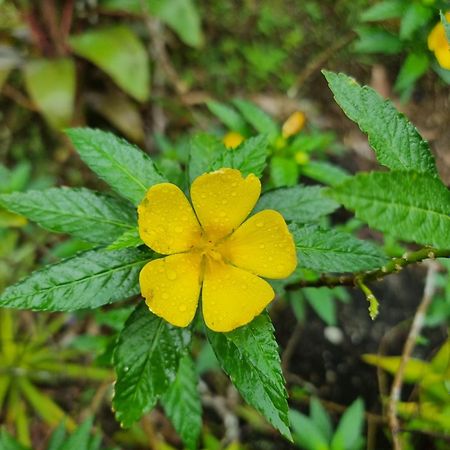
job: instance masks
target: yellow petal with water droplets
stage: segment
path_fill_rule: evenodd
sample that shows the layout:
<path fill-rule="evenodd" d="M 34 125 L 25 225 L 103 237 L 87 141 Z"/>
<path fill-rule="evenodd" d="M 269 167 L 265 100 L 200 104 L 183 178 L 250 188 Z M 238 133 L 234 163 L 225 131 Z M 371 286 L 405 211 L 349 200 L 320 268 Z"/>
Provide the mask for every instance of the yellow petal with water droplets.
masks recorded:
<path fill-rule="evenodd" d="M 287 277 L 295 270 L 297 263 L 295 244 L 284 219 L 278 212 L 271 210 L 265 210 L 256 214 L 243 223 L 235 232 L 220 245 L 218 249 L 225 259 L 241 269 L 247 270 L 264 277 L 277 279 Z"/>
<path fill-rule="evenodd" d="M 193 252 L 164 257 L 147 263 L 141 271 L 139 279 L 142 294 L 149 308 L 152 312 L 175 326 L 186 327 L 194 318 L 200 294 L 200 272 L 201 254 Z"/>
<path fill-rule="evenodd" d="M 251 174 L 244 178 L 239 170 L 226 168 L 202 175 L 195 179 L 191 187 L 191 197 L 198 218 L 209 239 L 216 241 L 228 235 L 242 223 L 251 211 L 259 197 L 261 189 L 260 181 L 255 175 Z"/>
<path fill-rule="evenodd" d="M 219 261 L 208 259 L 205 268 L 202 292 L 202 308 L 204 320 L 209 329 L 219 332 L 227 332 L 251 322 L 273 299 L 275 295 L 273 289 L 267 282 L 253 274 Z"/>
<path fill-rule="evenodd" d="M 187 251 L 200 242 L 202 232 L 199 224 L 191 206 L 184 194 L 176 185 L 169 183 L 161 183 L 153 186 L 148 190 L 144 199 L 138 207 L 138 216 L 139 234 L 144 243 L 157 252 L 163 254 L 172 254 Z"/>

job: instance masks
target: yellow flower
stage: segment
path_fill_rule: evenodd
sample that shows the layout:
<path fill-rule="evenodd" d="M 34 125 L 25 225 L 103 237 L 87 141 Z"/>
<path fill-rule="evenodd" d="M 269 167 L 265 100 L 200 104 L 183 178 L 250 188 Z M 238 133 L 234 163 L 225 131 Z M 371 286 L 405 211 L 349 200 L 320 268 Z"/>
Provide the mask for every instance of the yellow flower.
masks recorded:
<path fill-rule="evenodd" d="M 436 58 L 440 66 L 445 69 L 450 70 L 450 46 L 447 40 L 445 32 L 444 26 L 440 21 L 433 29 L 430 33 L 428 37 L 428 46 L 430 50 L 434 52 Z M 445 13 L 446 21 L 450 21 L 450 12 Z"/>
<path fill-rule="evenodd" d="M 265 210 L 257 213 L 244 222 L 254 207 L 260 195 L 261 187 L 259 179 L 252 174 L 243 179 L 240 171 L 235 169 L 223 169 L 201 175 L 192 182 L 190 194 L 194 210 L 182 191 L 175 184 L 163 183 L 152 186 L 138 208 L 139 233 L 143 241 L 156 252 L 168 256 L 149 262 L 140 272 L 140 285 L 142 294 L 151 311 L 176 326 L 185 327 L 193 320 L 196 311 L 201 290 L 203 316 L 207 326 L 214 331 L 226 332 L 248 323 L 272 301 L 275 295 L 271 285 L 260 277 L 278 279 L 288 277 L 295 269 L 297 262 L 293 239 L 282 216 L 277 211 Z"/>
<path fill-rule="evenodd" d="M 230 149 L 234 149 L 238 147 L 244 140 L 244 138 L 241 134 L 237 132 L 231 131 L 226 134 L 223 139 L 223 142 L 226 147 Z"/>
<path fill-rule="evenodd" d="M 306 117 L 304 113 L 300 111 L 296 111 L 288 117 L 288 118 L 284 123 L 282 127 L 282 136 L 286 139 L 298 133 L 303 129 L 306 119 Z"/>

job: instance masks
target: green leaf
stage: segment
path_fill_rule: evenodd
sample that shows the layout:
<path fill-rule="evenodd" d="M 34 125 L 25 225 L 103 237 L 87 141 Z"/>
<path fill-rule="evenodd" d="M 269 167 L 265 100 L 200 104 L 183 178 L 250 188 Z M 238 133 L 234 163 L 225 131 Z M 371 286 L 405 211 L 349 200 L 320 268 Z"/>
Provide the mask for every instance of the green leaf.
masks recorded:
<path fill-rule="evenodd" d="M 403 0 L 386 0 L 375 4 L 364 11 L 361 15 L 361 20 L 366 22 L 373 21 L 381 21 L 401 17 L 403 14 L 407 5 L 407 3 Z"/>
<path fill-rule="evenodd" d="M 198 378 L 192 358 L 186 354 L 181 360 L 176 378 L 162 399 L 164 409 L 184 443 L 189 449 L 195 450 L 197 447 L 197 442 L 201 431 L 202 423 L 202 408 L 198 388 Z"/>
<path fill-rule="evenodd" d="M 307 450 L 329 450 L 328 442 L 320 427 L 308 417 L 294 410 L 289 410 L 289 418 L 294 432 L 293 436 L 295 442 Z"/>
<path fill-rule="evenodd" d="M 222 152 L 229 151 L 225 147 L 221 140 L 212 135 L 201 133 L 192 137 L 189 142 L 189 178 L 191 182 L 199 176 L 211 170 L 214 162 L 218 159 Z"/>
<path fill-rule="evenodd" d="M 127 321 L 119 337 L 114 354 L 114 364 L 117 376 L 117 381 L 114 387 L 113 407 L 115 411 L 116 418 L 125 427 L 129 427 L 143 415 L 154 407 L 159 397 L 164 394 L 175 381 L 181 357 L 190 340 L 190 332 L 185 328 L 173 327 L 169 323 L 150 312 L 146 304 L 142 301 Z"/>
<path fill-rule="evenodd" d="M 239 99 L 234 99 L 233 103 L 240 112 L 247 122 L 255 128 L 259 133 L 263 134 L 267 134 L 270 142 L 277 138 L 280 134 L 279 128 L 277 124 L 271 117 L 258 107 L 252 103 L 245 100 Z"/>
<path fill-rule="evenodd" d="M 386 262 L 386 258 L 378 248 L 373 244 L 369 242 L 360 240 L 350 234 L 331 229 L 322 229 L 316 226 L 308 226 L 300 227 L 295 224 L 291 224 L 289 228 L 293 235 L 300 267 L 307 268 L 323 272 L 346 272 L 365 271 L 380 267 Z"/>
<path fill-rule="evenodd" d="M 53 127 L 59 129 L 69 125 L 73 115 L 74 101 L 76 85 L 75 63 L 70 59 L 58 59 L 52 60 L 41 59 L 28 62 L 24 69 L 24 75 L 26 88 L 33 101 L 48 122 Z"/>
<path fill-rule="evenodd" d="M 341 183 L 350 176 L 348 172 L 340 167 L 330 163 L 326 161 L 310 161 L 309 163 L 301 167 L 301 174 L 306 176 L 323 184 L 333 186 Z"/>
<path fill-rule="evenodd" d="M 321 288 L 307 288 L 301 289 L 306 298 L 309 304 L 317 314 L 327 325 L 332 326 L 336 325 L 337 321 L 336 310 L 336 300 L 331 291 L 328 288 L 325 287 Z"/>
<path fill-rule="evenodd" d="M 447 40 L 450 45 L 450 23 L 446 18 L 446 17 L 442 11 L 440 11 L 440 19 L 442 24 L 443 24 L 445 31 Z"/>
<path fill-rule="evenodd" d="M 237 329 L 229 333 L 217 333 L 207 329 L 207 336 L 223 369 L 228 375 L 247 403 L 256 408 L 276 428 L 287 438 L 292 439 L 288 426 L 288 407 L 286 399 L 287 395 L 285 384 L 281 369 L 277 343 L 275 339 L 273 326 L 268 315 L 263 313 L 246 326 Z"/>
<path fill-rule="evenodd" d="M 83 422 L 65 442 L 60 448 L 59 450 L 75 450 L 88 449 L 90 440 L 90 434 L 93 422 L 92 417 L 89 417 Z"/>
<path fill-rule="evenodd" d="M 76 36 L 71 36 L 69 41 L 73 51 L 78 55 L 87 59 L 105 72 L 126 92 L 139 101 L 144 101 L 149 98 L 150 90 L 150 77 L 148 53 L 145 47 L 132 31 L 126 26 L 114 26 L 109 28 L 93 29 Z"/>
<path fill-rule="evenodd" d="M 61 446 L 62 446 L 66 437 L 66 431 L 64 423 L 64 421 L 62 421 L 54 431 L 53 431 L 48 444 L 47 450 L 61 450 Z"/>
<path fill-rule="evenodd" d="M 139 293 L 138 277 L 141 269 L 151 258 L 148 252 L 135 249 L 124 249 L 115 251 L 99 250 L 92 250 L 43 268 L 34 272 L 28 277 L 16 284 L 7 288 L 0 297 L 0 306 L 23 309 L 59 311 L 70 311 L 96 307 L 128 298 Z"/>
<path fill-rule="evenodd" d="M 120 236 L 126 231 L 131 229 L 136 222 L 136 214 L 133 208 L 125 202 L 118 199 L 83 188 L 72 189 L 64 187 L 43 190 L 13 193 L 0 195 L 0 204 L 11 211 L 20 214 L 37 223 L 42 227 L 53 232 L 67 233 L 88 241 L 96 243 L 108 243 Z"/>
<path fill-rule="evenodd" d="M 418 2 L 411 2 L 402 17 L 400 25 L 400 39 L 405 40 L 412 39 L 415 32 L 427 25 L 434 13 L 433 9 L 428 6 L 422 4 Z"/>
<path fill-rule="evenodd" d="M 153 185 L 165 181 L 163 177 L 159 174 L 151 158 L 137 147 L 114 135 L 100 130 L 85 128 L 73 128 L 66 131 L 74 146 L 84 162 L 101 178 L 107 182 L 118 194 L 128 199 L 137 206 L 145 195 L 147 190 Z"/>
<path fill-rule="evenodd" d="M 299 174 L 299 170 L 298 166 L 296 162 L 293 158 L 287 158 L 280 156 L 274 156 L 270 162 L 270 179 L 274 187 L 291 186 L 296 185 L 298 180 Z"/>
<path fill-rule="evenodd" d="M 362 433 L 364 422 L 364 402 L 359 398 L 354 401 L 344 413 L 340 421 L 331 443 L 331 450 L 355 450 L 359 448 L 358 444 L 362 438 Z"/>
<path fill-rule="evenodd" d="M 300 185 L 287 188 L 282 188 L 266 192 L 260 199 L 255 207 L 255 212 L 261 211 L 267 209 L 272 209 L 281 213 L 286 220 L 301 223 L 315 222 L 324 216 L 330 214 L 338 208 L 339 204 L 323 194 L 324 188 L 317 186 L 309 186 Z"/>
<path fill-rule="evenodd" d="M 403 92 L 412 87 L 417 80 L 428 70 L 429 66 L 429 58 L 427 54 L 423 53 L 410 53 L 405 60 L 401 68 L 395 83 L 395 87 L 394 87 L 397 92 Z"/>
<path fill-rule="evenodd" d="M 359 174 L 329 192 L 348 209 L 355 211 L 357 217 L 366 222 L 373 228 L 386 232 L 405 241 L 411 241 L 426 245 L 430 245 L 445 249 L 450 247 L 450 191 L 437 179 L 430 175 L 407 172 L 374 172 Z"/>
<path fill-rule="evenodd" d="M 31 450 L 27 447 L 23 446 L 10 435 L 8 434 L 6 430 L 2 428 L 1 430 L 0 428 L 0 449 L 3 450 Z"/>
<path fill-rule="evenodd" d="M 148 0 L 147 4 L 151 14 L 156 16 L 164 22 L 176 32 L 183 42 L 194 47 L 199 47 L 203 44 L 204 38 L 201 28 L 200 16 L 193 0 Z"/>
<path fill-rule="evenodd" d="M 236 110 L 225 104 L 221 103 L 217 101 L 207 101 L 206 104 L 208 108 L 229 130 L 238 132 L 244 135 L 246 134 L 246 125 L 240 114 L 236 112 Z"/>
<path fill-rule="evenodd" d="M 258 177 L 261 177 L 270 151 L 266 135 L 260 135 L 245 140 L 240 146 L 234 149 L 222 149 L 221 154 L 212 162 L 212 169 L 215 170 L 226 167 L 240 170 L 244 177 L 252 173 Z"/>
<path fill-rule="evenodd" d="M 361 130 L 368 135 L 370 145 L 375 151 L 379 162 L 393 170 L 410 170 L 437 176 L 435 162 L 428 145 L 421 137 L 417 130 L 407 119 L 404 115 L 398 112 L 389 100 L 384 100 L 381 96 L 368 86 L 362 87 L 351 78 L 343 74 L 337 74 L 332 72 L 324 71 L 325 76 L 337 102 L 349 118 L 358 124 Z"/>
<path fill-rule="evenodd" d="M 376 27 L 362 26 L 355 29 L 359 36 L 359 38 L 355 43 L 353 48 L 355 52 L 362 54 L 371 54 L 375 53 L 388 54 L 395 54 L 400 53 L 403 49 L 403 44 L 398 37 L 382 28 Z"/>
<path fill-rule="evenodd" d="M 120 235 L 114 242 L 107 247 L 108 250 L 115 250 L 125 248 L 133 247 L 137 247 L 144 244 L 144 243 L 140 237 L 138 228 L 134 227 Z"/>
<path fill-rule="evenodd" d="M 326 439 L 327 441 L 331 440 L 333 433 L 333 428 L 331 420 L 329 415 L 321 403 L 316 397 L 312 397 L 310 403 L 310 416 L 312 420 L 320 430 L 322 434 Z"/>

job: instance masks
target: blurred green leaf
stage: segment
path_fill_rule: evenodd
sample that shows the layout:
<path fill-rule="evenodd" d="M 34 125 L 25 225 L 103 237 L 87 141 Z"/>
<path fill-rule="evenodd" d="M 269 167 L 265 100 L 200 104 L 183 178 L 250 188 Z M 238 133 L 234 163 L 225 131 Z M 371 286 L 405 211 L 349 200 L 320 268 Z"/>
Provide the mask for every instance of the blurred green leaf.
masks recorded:
<path fill-rule="evenodd" d="M 186 446 L 191 450 L 197 449 L 197 442 L 201 431 L 202 423 L 202 410 L 200 398 L 198 390 L 198 378 L 192 358 L 186 354 L 181 360 L 175 380 L 171 385 L 166 393 L 162 398 L 162 402 L 166 413 Z"/>
<path fill-rule="evenodd" d="M 366 22 L 373 21 L 381 21 L 389 19 L 397 18 L 402 16 L 407 6 L 407 1 L 403 0 L 386 0 L 376 3 L 364 11 L 361 16 L 361 20 Z"/>
<path fill-rule="evenodd" d="M 73 128 L 66 131 L 74 146 L 82 159 L 99 177 L 103 179 L 120 195 L 128 199 L 136 205 L 140 203 L 149 188 L 153 185 L 166 180 L 159 174 L 151 158 L 137 147 L 114 135 L 100 130 L 85 128 Z"/>
<path fill-rule="evenodd" d="M 52 127 L 59 129 L 69 125 L 72 119 L 73 113 L 76 84 L 75 63 L 70 59 L 42 59 L 38 60 L 32 60 L 25 65 L 24 70 L 25 83 L 29 94 L 37 107 Z"/>
<path fill-rule="evenodd" d="M 105 72 L 126 92 L 139 101 L 146 101 L 150 94 L 150 77 L 148 53 L 144 45 L 128 27 L 122 26 L 115 26 L 102 29 L 93 29 L 70 38 L 69 42 L 74 52 L 78 55 L 87 59 Z"/>
<path fill-rule="evenodd" d="M 347 409 L 341 418 L 331 443 L 331 450 L 357 450 L 361 448 L 362 434 L 364 422 L 364 404 L 361 398 L 357 398 Z"/>
<path fill-rule="evenodd" d="M 273 326 L 268 315 L 264 313 L 257 317 L 248 325 L 227 333 L 217 333 L 207 328 L 207 336 L 223 369 L 230 377 L 232 381 L 243 397 L 245 401 L 258 410 L 276 428 L 287 438 L 291 440 L 291 434 L 288 425 L 288 407 L 286 399 L 287 395 L 285 384 L 281 369 L 277 343 L 275 339 Z"/>
<path fill-rule="evenodd" d="M 295 186 L 297 183 L 299 175 L 299 170 L 298 166 L 296 162 L 293 158 L 287 158 L 280 156 L 274 156 L 270 162 L 270 179 L 274 187 Z"/>
<path fill-rule="evenodd" d="M 180 360 L 190 340 L 190 331 L 185 328 L 174 327 L 164 320 L 151 313 L 146 304 L 142 301 L 127 321 L 119 337 L 114 354 L 114 362 L 117 378 L 114 388 L 113 406 L 115 411 L 116 418 L 125 427 L 129 427 L 145 413 L 152 409 L 161 395 L 165 394 L 171 385 L 175 382 Z"/>
<path fill-rule="evenodd" d="M 51 436 L 49 441 L 47 450 L 60 450 L 60 449 L 63 444 L 66 437 L 66 432 L 64 423 L 63 420 L 53 432 Z"/>
<path fill-rule="evenodd" d="M 335 298 L 332 293 L 329 289 L 325 287 L 326 288 L 306 288 L 302 289 L 303 293 L 307 300 L 309 304 L 317 314 L 327 325 L 332 326 L 336 325 L 337 321 L 336 312 L 336 302 Z"/>
<path fill-rule="evenodd" d="M 338 166 L 337 166 L 326 161 L 311 161 L 300 168 L 301 174 L 305 175 L 310 178 L 317 181 L 327 185 L 334 186 L 341 183 L 350 176 L 347 171 Z"/>
<path fill-rule="evenodd" d="M 366 53 L 369 54 L 373 53 L 390 54 L 396 54 L 402 51 L 403 45 L 399 38 L 395 35 L 379 27 L 358 27 L 356 30 L 359 36 L 353 47 L 355 52 L 362 54 Z"/>
<path fill-rule="evenodd" d="M 19 192 L 8 194 L 0 194 L 0 204 L 11 211 L 20 214 L 37 223 L 42 227 L 51 231 L 71 234 L 79 238 L 95 243 L 109 243 L 134 227 L 137 220 L 134 208 L 126 202 L 85 188 L 71 188 L 64 187 L 35 191 Z"/>
<path fill-rule="evenodd" d="M 331 440 L 333 433 L 333 429 L 331 419 L 329 415 L 321 403 L 316 397 L 312 397 L 310 403 L 310 416 L 313 422 L 315 423 L 322 433 L 323 436 L 329 441 Z"/>
<path fill-rule="evenodd" d="M 1 428 L 0 431 L 0 449 L 3 450 L 30 450 L 29 448 L 22 445 L 13 438 L 5 429 Z"/>
<path fill-rule="evenodd" d="M 447 39 L 450 45 L 450 23 L 446 18 L 446 17 L 442 11 L 440 11 L 440 15 L 441 23 L 443 24 L 445 31 Z"/>
<path fill-rule="evenodd" d="M 308 417 L 294 410 L 289 410 L 289 417 L 293 432 L 294 441 L 307 450 L 329 450 L 328 442 L 321 430 L 315 422 Z"/>
<path fill-rule="evenodd" d="M 396 91 L 402 93 L 411 88 L 414 84 L 421 76 L 425 74 L 429 67 L 429 58 L 427 54 L 423 53 L 410 53 L 404 61 L 396 80 L 394 88 Z"/>
<path fill-rule="evenodd" d="M 414 33 L 418 30 L 423 28 L 428 22 L 430 20 L 434 13 L 433 9 L 429 7 L 418 2 L 411 2 L 402 17 L 400 25 L 400 38 L 403 40 L 407 40 L 412 38 Z"/>
<path fill-rule="evenodd" d="M 240 114 L 236 110 L 229 106 L 225 104 L 221 103 L 217 101 L 208 101 L 206 104 L 209 110 L 231 131 L 235 131 L 240 133 L 245 136 L 246 133 L 246 125 Z"/>
<path fill-rule="evenodd" d="M 0 306 L 24 309 L 62 311 L 71 311 L 79 309 L 94 308 L 99 306 L 128 298 L 139 293 L 138 275 L 141 269 L 150 259 L 149 253 L 135 249 L 124 249 L 115 251 L 99 250 L 92 250 L 62 261 L 56 264 L 47 266 L 35 272 L 20 282 L 7 288 L 0 297 Z"/>
<path fill-rule="evenodd" d="M 255 207 L 254 213 L 266 209 L 274 209 L 281 213 L 286 220 L 298 223 L 305 223 L 314 222 L 324 216 L 333 213 L 340 205 L 327 196 L 323 195 L 324 189 L 319 186 L 309 186 L 299 185 L 291 187 L 275 189 L 267 192 L 262 195 Z"/>

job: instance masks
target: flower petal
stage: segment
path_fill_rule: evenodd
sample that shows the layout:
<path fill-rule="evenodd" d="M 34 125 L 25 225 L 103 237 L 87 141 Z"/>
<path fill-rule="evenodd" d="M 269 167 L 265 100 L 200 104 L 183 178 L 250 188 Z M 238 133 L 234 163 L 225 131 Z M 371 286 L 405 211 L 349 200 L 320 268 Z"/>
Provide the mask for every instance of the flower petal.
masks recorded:
<path fill-rule="evenodd" d="M 150 262 L 141 270 L 139 279 L 142 294 L 152 312 L 175 326 L 185 327 L 193 320 L 196 310 L 200 292 L 200 271 L 201 257 L 199 253 L 192 252 L 164 257 Z"/>
<path fill-rule="evenodd" d="M 161 183 L 153 186 L 148 190 L 144 199 L 138 207 L 138 216 L 139 234 L 144 243 L 157 252 L 163 254 L 172 254 L 187 251 L 197 244 L 201 237 L 201 229 L 193 210 L 184 194 L 176 185 L 169 183 Z"/>
<path fill-rule="evenodd" d="M 278 212 L 271 210 L 264 210 L 251 217 L 246 221 L 228 238 L 222 243 L 218 249 L 225 259 L 240 268 L 264 277 L 277 279 L 287 277 L 295 270 L 297 263 L 295 244 L 284 219 Z"/>
<path fill-rule="evenodd" d="M 436 58 L 437 59 L 440 66 L 445 69 L 450 70 L 450 48 L 448 47 L 444 47 L 435 50 L 435 54 Z"/>
<path fill-rule="evenodd" d="M 202 293 L 202 308 L 204 320 L 209 329 L 219 332 L 227 332 L 246 324 L 263 311 L 266 306 L 272 301 L 275 295 L 271 286 L 264 280 L 248 272 L 219 261 L 208 259 L 205 270 Z"/>
<path fill-rule="evenodd" d="M 191 187 L 191 196 L 194 207 L 200 222 L 208 237 L 212 240 L 217 240 L 228 235 L 241 224 L 251 211 L 260 195 L 261 188 L 260 181 L 255 175 L 251 174 L 244 178 L 239 170 L 226 168 L 202 175 L 195 179 Z"/>

